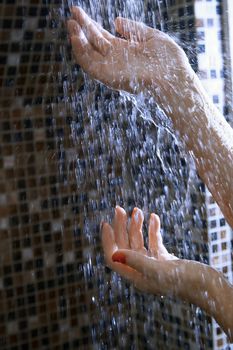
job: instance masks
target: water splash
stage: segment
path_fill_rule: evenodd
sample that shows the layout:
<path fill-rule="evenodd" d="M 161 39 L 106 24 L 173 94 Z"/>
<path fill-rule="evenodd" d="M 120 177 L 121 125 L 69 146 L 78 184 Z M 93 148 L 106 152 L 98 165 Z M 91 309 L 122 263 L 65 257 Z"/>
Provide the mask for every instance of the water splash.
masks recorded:
<path fill-rule="evenodd" d="M 172 334 L 180 327 L 181 317 L 176 316 L 176 305 L 172 301 L 135 294 L 134 288 L 130 286 L 115 273 L 111 273 L 104 265 L 100 242 L 99 225 L 102 219 L 110 222 L 113 216 L 113 209 L 116 204 L 124 206 L 129 214 L 136 205 L 144 210 L 146 222 L 151 211 L 159 214 L 162 222 L 164 238 L 169 250 L 182 257 L 193 258 L 196 253 L 190 250 L 192 238 L 197 229 L 192 230 L 192 192 L 196 190 L 196 180 L 193 165 L 176 136 L 169 119 L 150 97 L 141 95 L 136 96 L 111 91 L 82 73 L 76 65 L 70 63 L 70 55 L 64 47 L 61 51 L 64 58 L 64 69 L 58 80 L 62 82 L 67 121 L 70 128 L 70 147 L 64 147 L 64 139 L 60 138 L 60 171 L 61 177 L 66 185 L 75 180 L 77 192 L 71 198 L 73 212 L 77 215 L 75 235 L 78 242 L 82 242 L 82 263 L 78 266 L 77 275 L 85 280 L 87 301 L 91 311 L 87 314 L 94 349 L 139 348 L 143 345 L 147 349 L 151 349 L 162 342 L 167 348 L 172 342 Z M 114 34 L 114 20 L 117 15 L 144 22 L 163 30 L 168 30 L 168 23 L 165 19 L 170 8 L 165 0 L 165 8 L 161 1 L 115 1 L 107 0 L 81 1 L 65 1 L 57 17 L 68 13 L 67 6 L 76 5 L 81 6 L 89 15 Z M 97 312 L 100 316 L 98 324 L 94 323 L 92 317 Z M 180 334 L 180 344 L 184 343 L 185 336 Z M 195 215 L 201 219 L 200 214 L 196 208 Z M 166 329 L 170 323 L 170 334 Z M 193 328 L 198 327 L 197 320 Z M 63 173 L 69 174 L 64 178 Z M 194 311 L 191 318 L 195 318 Z"/>

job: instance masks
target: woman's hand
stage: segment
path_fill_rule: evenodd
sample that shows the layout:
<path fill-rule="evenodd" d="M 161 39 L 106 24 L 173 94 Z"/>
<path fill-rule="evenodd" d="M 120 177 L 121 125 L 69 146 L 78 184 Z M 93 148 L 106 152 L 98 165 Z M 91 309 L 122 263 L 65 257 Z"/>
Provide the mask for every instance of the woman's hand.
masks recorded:
<path fill-rule="evenodd" d="M 116 30 L 123 38 L 118 38 L 106 31 L 94 21 L 89 18 L 81 8 L 73 7 L 72 11 L 73 19 L 68 21 L 68 28 L 75 57 L 78 64 L 94 78 L 115 89 L 122 89 L 129 92 L 149 92 L 163 110 L 171 119 L 174 127 L 178 132 L 186 147 L 191 153 L 195 161 L 198 173 L 218 204 L 224 216 L 233 228 L 233 221 L 233 131 L 220 112 L 207 95 L 198 78 L 192 69 L 184 52 L 168 35 L 139 23 L 122 18 L 117 18 L 115 22 Z"/>
<path fill-rule="evenodd" d="M 159 98 L 167 94 L 170 89 L 174 92 L 180 82 L 186 78 L 192 71 L 187 58 L 183 50 L 167 35 L 159 30 L 153 29 L 141 23 L 136 22 L 123 18 L 116 18 L 115 23 L 116 30 L 121 36 L 121 38 L 116 37 L 105 30 L 88 16 L 80 7 L 72 7 L 72 19 L 68 21 L 68 29 L 71 39 L 73 51 L 77 62 L 91 77 L 100 81 L 114 89 L 123 90 L 135 93 L 153 88 L 157 88 L 159 93 Z"/>
<path fill-rule="evenodd" d="M 142 227 L 144 218 L 141 210 L 136 207 L 133 211 L 130 223 L 127 226 L 127 215 L 123 208 L 117 206 L 115 210 L 115 214 L 113 226 L 105 222 L 102 227 L 102 241 L 106 262 L 109 267 L 134 284 L 139 290 L 159 295 L 173 294 L 174 289 L 174 281 L 176 264 L 179 260 L 171 254 L 169 254 L 163 243 L 160 231 L 160 221 L 157 215 L 151 213 L 148 233 L 149 237 L 148 250 L 144 247 L 144 241 L 142 231 Z"/>
<path fill-rule="evenodd" d="M 143 219 L 143 214 L 141 210 L 136 207 L 133 211 L 130 223 L 127 230 L 127 216 L 123 208 L 116 207 L 113 227 L 106 223 L 102 225 L 102 241 L 106 262 L 109 267 L 134 284 L 136 288 L 141 291 L 159 295 L 175 296 L 186 302 L 192 303 L 200 307 L 207 312 L 210 316 L 214 317 L 219 324 L 233 341 L 233 286 L 229 284 L 223 275 L 211 267 L 194 261 L 180 260 L 168 253 L 162 241 L 162 237 L 160 231 L 160 221 L 157 215 L 151 213 L 148 232 L 149 238 L 148 251 L 145 247 L 142 232 Z"/>

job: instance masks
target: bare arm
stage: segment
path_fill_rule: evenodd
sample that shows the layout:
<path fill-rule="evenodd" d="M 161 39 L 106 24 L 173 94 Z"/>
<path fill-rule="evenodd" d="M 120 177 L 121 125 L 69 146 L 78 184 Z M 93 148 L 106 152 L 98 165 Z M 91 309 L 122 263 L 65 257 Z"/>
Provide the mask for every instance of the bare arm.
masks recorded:
<path fill-rule="evenodd" d="M 222 274 L 211 267 L 197 262 L 185 260 L 169 260 L 161 262 L 147 256 L 128 250 L 118 250 L 113 256 L 114 261 L 126 264 L 142 274 L 144 278 L 143 283 L 151 286 L 154 282 L 155 290 L 151 293 L 176 297 L 182 300 L 200 307 L 207 312 L 210 316 L 214 318 L 228 336 L 231 341 L 233 341 L 233 287 L 227 281 Z M 160 293 L 156 292 L 159 283 L 160 289 Z"/>
<path fill-rule="evenodd" d="M 233 162 L 233 131 L 206 95 L 197 77 L 191 68 L 183 51 L 165 34 L 147 27 L 142 24 L 119 18 L 116 21 L 116 29 L 124 38 L 117 38 L 104 30 L 87 16 L 81 9 L 73 8 L 73 19 L 69 21 L 68 26 L 74 53 L 76 59 L 83 69 L 96 79 L 115 89 L 120 89 L 135 93 L 146 91 L 153 95 L 156 100 L 173 121 L 174 126 L 179 133 L 187 148 L 194 156 L 199 174 L 211 192 L 229 223 L 233 227 Z M 208 266 L 195 262 L 176 259 L 168 253 L 163 245 L 159 230 L 158 217 L 152 215 L 149 230 L 149 252 L 145 249 L 142 234 L 142 216 L 137 220 L 134 212 L 128 235 L 126 228 L 126 213 L 117 207 L 114 228 L 105 223 L 103 227 L 103 244 L 107 265 L 113 269 L 133 283 L 140 290 L 160 295 L 173 295 L 199 306 L 213 316 L 233 341 L 233 288 L 220 273 Z"/>
<path fill-rule="evenodd" d="M 117 32 L 123 37 L 118 38 L 106 31 L 95 22 L 88 17 L 82 9 L 74 7 L 72 11 L 73 17 L 68 23 L 74 55 L 77 61 L 89 75 L 114 89 L 120 89 L 134 93 L 144 91 L 153 95 L 156 100 L 172 120 L 175 128 L 188 149 L 194 157 L 199 175 L 207 186 L 221 209 L 229 224 L 233 227 L 233 131 L 224 118 L 207 96 L 198 78 L 193 71 L 184 52 L 168 35 L 139 23 L 118 17 L 115 23 Z"/>
<path fill-rule="evenodd" d="M 187 149 L 191 152 L 195 161 L 197 170 L 199 175 L 210 191 L 215 199 L 229 224 L 233 227 L 233 134 L 233 130 L 218 109 L 212 102 L 204 90 L 198 78 L 194 74 L 194 78 L 188 83 L 189 89 L 181 100 L 182 90 L 185 91 L 185 88 L 178 89 L 178 97 L 175 93 L 170 98 L 172 102 L 172 112 L 163 104 L 163 108 L 173 121 L 174 126 L 179 133 L 181 138 L 185 144 Z M 179 103 L 174 102 L 179 101 Z"/>

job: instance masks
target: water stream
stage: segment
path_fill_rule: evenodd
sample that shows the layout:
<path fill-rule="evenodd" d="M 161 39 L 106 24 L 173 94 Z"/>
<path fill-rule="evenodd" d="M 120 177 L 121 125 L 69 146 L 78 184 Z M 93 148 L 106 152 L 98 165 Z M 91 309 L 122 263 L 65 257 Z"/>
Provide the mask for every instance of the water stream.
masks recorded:
<path fill-rule="evenodd" d="M 161 218 L 163 235 L 168 249 L 181 257 L 196 259 L 198 254 L 195 250 L 194 240 L 202 243 L 204 208 L 197 208 L 194 203 L 202 200 L 201 184 L 195 173 L 193 163 L 174 133 L 166 117 L 152 101 L 122 93 L 114 92 L 100 84 L 89 79 L 70 59 L 70 53 L 65 46 L 61 45 L 60 50 L 63 57 L 63 75 L 61 71 L 59 84 L 63 85 L 63 98 L 67 107 L 64 113 L 70 132 L 70 143 L 73 147 L 66 147 L 62 137 L 57 141 L 60 149 L 60 178 L 64 185 L 68 185 L 75 177 L 78 193 L 73 193 L 73 211 L 77 215 L 76 226 L 76 240 L 83 246 L 83 261 L 76 272 L 79 277 L 85 280 L 85 295 L 87 308 L 83 321 L 83 327 L 87 327 L 91 333 L 93 349 L 162 349 L 171 348 L 176 337 L 179 341 L 176 346 L 183 349 L 188 348 L 187 341 L 191 333 L 195 335 L 194 343 L 202 344 L 200 327 L 205 325 L 207 335 L 209 330 L 202 313 L 194 307 L 182 306 L 177 302 L 163 298 L 143 295 L 137 292 L 116 274 L 105 267 L 101 248 L 99 227 L 101 220 L 112 221 L 115 204 L 123 206 L 129 215 L 135 205 L 144 210 L 146 224 L 151 212 L 157 212 Z M 79 0 L 65 2 L 53 15 L 61 26 L 63 14 L 70 16 L 68 7 L 72 4 L 81 6 L 89 15 L 114 34 L 114 20 L 116 16 L 122 16 L 146 23 L 165 31 L 169 30 L 168 14 L 169 8 L 167 1 Z M 77 298 L 84 292 L 77 289 Z M 206 257 L 201 255 L 200 260 L 205 261 Z"/>

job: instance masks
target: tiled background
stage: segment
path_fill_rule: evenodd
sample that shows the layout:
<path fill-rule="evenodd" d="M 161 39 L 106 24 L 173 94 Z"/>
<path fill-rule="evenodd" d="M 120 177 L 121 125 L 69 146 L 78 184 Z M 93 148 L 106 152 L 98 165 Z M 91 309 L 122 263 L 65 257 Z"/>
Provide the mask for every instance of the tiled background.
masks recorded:
<path fill-rule="evenodd" d="M 141 118 L 129 101 L 82 76 L 80 70 L 72 61 L 64 21 L 69 14 L 68 3 L 61 1 L 31 0 L 21 1 L 7 0 L 0 2 L 0 80 L 1 84 L 0 105 L 0 318 L 0 348 L 5 350 L 48 349 L 188 349 L 188 339 L 208 348 L 208 324 L 206 338 L 198 327 L 204 316 L 194 308 L 180 307 L 181 314 L 177 313 L 177 304 L 169 300 L 135 294 L 135 290 L 104 266 L 100 240 L 99 226 L 102 219 L 112 219 L 115 204 L 123 205 L 129 214 L 135 205 L 145 209 L 146 219 L 151 211 L 157 211 L 161 216 L 170 251 L 177 245 L 179 255 L 194 258 L 198 256 L 198 250 L 203 253 L 205 222 L 201 220 L 190 230 L 195 203 L 200 201 L 202 197 L 198 181 L 195 188 L 187 195 L 187 177 L 189 170 L 183 151 L 163 127 L 158 134 L 157 128 Z M 185 12 L 187 19 L 173 26 L 178 28 L 183 40 L 190 40 L 194 36 L 192 14 Z M 155 16 L 161 16 L 155 2 L 143 2 L 148 23 Z M 127 15 L 127 3 L 118 1 L 112 9 L 112 16 L 120 12 Z M 191 239 L 194 232 L 202 238 L 192 251 Z M 86 0 L 81 5 L 94 15 L 96 10 Z M 111 7 L 106 0 L 107 6 L 101 6 L 98 13 L 106 15 Z M 188 196 L 189 206 L 183 200 Z M 163 163 L 156 148 L 160 150 Z M 169 18 L 165 10 L 164 19 Z"/>

